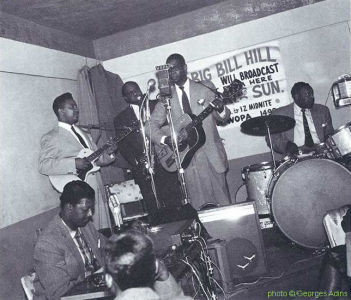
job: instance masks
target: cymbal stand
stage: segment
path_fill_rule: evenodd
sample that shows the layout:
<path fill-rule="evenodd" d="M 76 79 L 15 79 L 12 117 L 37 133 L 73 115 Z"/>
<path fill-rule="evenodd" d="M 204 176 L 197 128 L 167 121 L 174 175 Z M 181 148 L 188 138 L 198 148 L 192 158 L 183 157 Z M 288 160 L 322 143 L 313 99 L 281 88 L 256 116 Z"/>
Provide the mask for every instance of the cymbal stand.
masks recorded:
<path fill-rule="evenodd" d="M 272 143 L 270 129 L 268 122 L 266 120 L 265 125 L 266 126 L 269 139 L 271 154 L 272 159 L 274 168 L 274 172 L 276 169 L 276 164 L 274 154 Z"/>
<path fill-rule="evenodd" d="M 145 125 L 144 123 L 143 116 L 145 116 L 145 123 L 149 123 L 151 116 L 150 117 L 149 100 L 149 88 L 143 99 L 139 109 L 139 119 L 140 127 L 143 139 L 144 150 L 146 159 L 146 165 L 145 167 L 148 171 L 150 175 L 151 181 L 151 185 L 152 189 L 156 202 L 157 208 L 160 209 L 161 207 L 165 207 L 165 205 L 163 201 L 158 199 L 155 182 L 154 176 L 154 172 L 152 160 L 152 149 L 151 144 L 148 140 L 145 133 Z M 150 126 L 148 126 L 149 131 L 149 133 L 151 137 L 151 133 Z M 144 106 L 145 102 L 147 104 Z"/>
<path fill-rule="evenodd" d="M 177 134 L 175 130 L 173 121 L 172 116 L 172 109 L 170 103 L 170 97 L 166 97 L 165 96 L 164 103 L 166 110 L 167 120 L 170 128 L 172 145 L 174 150 L 174 157 L 176 164 L 178 172 L 178 177 L 180 182 L 183 199 L 182 204 L 184 205 L 189 203 L 188 194 L 185 179 L 184 170 L 181 165 L 181 161 L 179 151 L 177 140 Z"/>

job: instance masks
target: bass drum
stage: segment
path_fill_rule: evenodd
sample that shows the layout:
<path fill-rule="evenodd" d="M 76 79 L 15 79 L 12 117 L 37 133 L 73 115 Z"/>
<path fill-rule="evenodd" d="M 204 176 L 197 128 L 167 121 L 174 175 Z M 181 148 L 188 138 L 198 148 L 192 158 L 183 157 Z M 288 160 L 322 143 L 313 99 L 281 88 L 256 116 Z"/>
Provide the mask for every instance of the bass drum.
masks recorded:
<path fill-rule="evenodd" d="M 314 158 L 306 158 L 301 160 L 285 162 L 277 169 L 270 183 L 269 190 L 271 197 L 271 210 L 275 221 L 279 228 L 289 239 L 302 246 L 309 248 L 319 248 L 324 247 L 327 243 L 327 238 L 323 224 L 323 217 L 329 210 L 338 208 L 344 205 L 351 203 L 351 173 L 346 168 L 334 161 L 326 159 Z"/>

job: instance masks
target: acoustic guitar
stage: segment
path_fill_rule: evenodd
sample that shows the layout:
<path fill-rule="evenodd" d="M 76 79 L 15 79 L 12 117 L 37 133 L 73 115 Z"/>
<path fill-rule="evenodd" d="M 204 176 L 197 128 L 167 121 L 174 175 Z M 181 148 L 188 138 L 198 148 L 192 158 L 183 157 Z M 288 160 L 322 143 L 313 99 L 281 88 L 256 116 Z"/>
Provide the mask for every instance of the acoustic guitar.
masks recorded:
<path fill-rule="evenodd" d="M 215 108 L 220 103 L 233 103 L 238 96 L 238 95 L 242 96 L 242 92 L 245 88 L 244 84 L 238 80 L 227 86 L 222 94 L 218 93 L 216 98 L 198 115 L 194 115 L 184 114 L 177 119 L 174 123 L 174 128 L 177 136 L 180 135 L 186 137 L 185 141 L 178 147 L 180 159 L 181 167 L 185 169 L 188 167 L 194 155 L 199 148 L 203 146 L 206 140 L 206 136 L 202 126 L 202 122 Z M 155 144 L 156 151 L 155 151 L 160 163 L 165 170 L 169 172 L 175 172 L 177 169 L 176 157 L 173 149 L 172 149 L 167 145 L 159 145 Z"/>
<path fill-rule="evenodd" d="M 126 127 L 121 134 L 117 137 L 113 139 L 95 151 L 91 150 L 92 149 L 86 148 L 82 149 L 77 156 L 77 158 L 87 158 L 90 163 L 92 164 L 92 168 L 85 170 L 78 170 L 76 175 L 71 174 L 57 175 L 50 175 L 49 178 L 52 185 L 58 192 L 62 193 L 64 187 L 67 183 L 75 180 L 79 180 L 86 181 L 89 175 L 99 171 L 100 167 L 95 162 L 111 145 L 116 144 L 122 140 L 126 137 L 132 132 L 133 132 L 133 128 L 129 127 Z"/>

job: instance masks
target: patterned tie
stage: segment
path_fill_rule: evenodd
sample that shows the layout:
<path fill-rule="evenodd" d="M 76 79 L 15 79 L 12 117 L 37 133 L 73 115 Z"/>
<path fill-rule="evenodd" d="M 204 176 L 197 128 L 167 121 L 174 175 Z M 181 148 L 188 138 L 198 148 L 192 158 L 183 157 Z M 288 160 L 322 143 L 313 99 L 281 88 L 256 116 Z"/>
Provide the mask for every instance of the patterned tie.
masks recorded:
<path fill-rule="evenodd" d="M 189 100 L 186 93 L 184 89 L 184 86 L 179 86 L 179 87 L 182 91 L 182 104 L 184 113 L 188 114 L 192 114 L 191 108 L 190 105 Z"/>
<path fill-rule="evenodd" d="M 80 252 L 81 252 L 84 258 L 85 270 L 89 272 L 93 272 L 100 268 L 99 267 L 99 266 L 96 258 L 88 244 L 82 232 L 78 229 L 76 233 L 75 238 L 78 244 Z"/>
<path fill-rule="evenodd" d="M 75 129 L 73 125 L 72 124 L 71 129 L 73 132 L 77 137 L 79 141 L 82 145 L 84 148 L 89 148 L 82 137 Z"/>
<path fill-rule="evenodd" d="M 303 118 L 303 122 L 305 137 L 305 141 L 304 145 L 308 147 L 312 147 L 314 144 L 312 136 L 309 128 L 308 121 L 307 121 L 305 109 L 302 109 Z"/>

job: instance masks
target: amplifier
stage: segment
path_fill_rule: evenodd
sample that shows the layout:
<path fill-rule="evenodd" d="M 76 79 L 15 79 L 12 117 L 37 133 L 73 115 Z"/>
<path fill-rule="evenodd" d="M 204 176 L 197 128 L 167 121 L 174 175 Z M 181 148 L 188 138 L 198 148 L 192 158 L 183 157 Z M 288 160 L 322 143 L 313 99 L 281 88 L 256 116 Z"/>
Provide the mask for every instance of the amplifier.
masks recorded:
<path fill-rule="evenodd" d="M 154 243 L 154 247 L 157 255 L 162 257 L 165 254 L 171 251 L 175 250 L 184 243 L 192 236 L 192 232 L 194 231 L 195 221 L 194 219 L 189 219 L 163 224 L 158 225 L 152 227 L 147 230 L 147 234 L 150 236 Z"/>
<path fill-rule="evenodd" d="M 267 273 L 267 269 L 266 258 L 258 216 L 256 210 L 255 202 L 247 202 L 245 203 L 236 204 L 199 212 L 199 218 L 208 232 L 213 238 L 220 239 L 222 243 L 215 245 L 209 245 L 210 254 L 217 264 L 224 276 L 223 280 L 226 282 L 236 282 L 251 281 L 255 279 L 259 276 Z"/>

